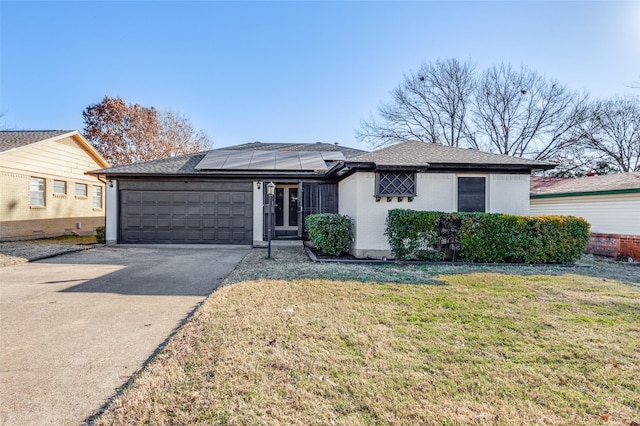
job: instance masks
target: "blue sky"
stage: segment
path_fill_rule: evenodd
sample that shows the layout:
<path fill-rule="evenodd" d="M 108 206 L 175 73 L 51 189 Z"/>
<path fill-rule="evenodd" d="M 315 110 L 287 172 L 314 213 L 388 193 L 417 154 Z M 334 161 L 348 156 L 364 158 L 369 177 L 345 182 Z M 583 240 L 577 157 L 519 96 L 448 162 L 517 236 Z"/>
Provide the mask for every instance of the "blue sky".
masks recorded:
<path fill-rule="evenodd" d="M 1 0 L 0 5 L 0 112 L 4 112 L 0 127 L 16 129 L 82 129 L 82 112 L 88 105 L 100 102 L 105 95 L 122 97 L 125 101 L 177 111 L 190 118 L 196 128 L 205 130 L 217 147 L 259 140 L 265 142 L 332 142 L 367 149 L 356 142 L 354 132 L 362 118 L 368 118 L 401 80 L 402 74 L 418 68 L 422 62 L 454 57 L 475 62 L 479 69 L 502 62 L 527 66 L 574 89 L 588 91 L 594 98 L 626 93 L 640 94 L 640 90 L 627 87 L 640 79 L 640 2 L 590 1 L 512 1 L 314 2 L 122 1 L 46 2 Z"/>

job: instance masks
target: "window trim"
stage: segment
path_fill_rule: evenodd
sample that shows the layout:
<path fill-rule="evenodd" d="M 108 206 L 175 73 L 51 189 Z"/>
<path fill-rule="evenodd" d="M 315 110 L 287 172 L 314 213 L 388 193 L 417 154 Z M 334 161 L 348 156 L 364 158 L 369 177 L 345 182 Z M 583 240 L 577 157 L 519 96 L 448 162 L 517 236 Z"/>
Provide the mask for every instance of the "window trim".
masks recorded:
<path fill-rule="evenodd" d="M 413 170 L 381 170 L 376 172 L 375 187 L 375 192 L 374 196 L 378 199 L 382 197 L 410 197 L 411 199 L 417 195 L 417 172 Z M 404 174 L 411 178 L 411 183 L 413 187 L 413 191 L 406 191 L 402 193 L 397 192 L 391 193 L 383 192 L 381 187 L 382 181 L 381 174 L 388 174 L 396 174 L 394 175 Z"/>
<path fill-rule="evenodd" d="M 47 179 L 34 176 L 30 177 L 29 194 L 29 206 L 33 208 L 42 208 L 46 207 L 46 180 Z M 38 181 L 38 189 L 37 194 L 41 194 L 41 198 L 42 202 L 41 204 L 33 204 L 33 197 L 34 193 L 32 185 L 34 184 L 34 180 L 39 180 L 42 184 L 42 190 L 40 190 L 40 186 Z"/>
<path fill-rule="evenodd" d="M 75 197 L 77 198 L 81 198 L 86 199 L 88 196 L 88 185 L 85 183 L 76 182 L 75 185 Z M 78 188 L 80 187 L 84 187 L 84 194 L 78 194 Z"/>

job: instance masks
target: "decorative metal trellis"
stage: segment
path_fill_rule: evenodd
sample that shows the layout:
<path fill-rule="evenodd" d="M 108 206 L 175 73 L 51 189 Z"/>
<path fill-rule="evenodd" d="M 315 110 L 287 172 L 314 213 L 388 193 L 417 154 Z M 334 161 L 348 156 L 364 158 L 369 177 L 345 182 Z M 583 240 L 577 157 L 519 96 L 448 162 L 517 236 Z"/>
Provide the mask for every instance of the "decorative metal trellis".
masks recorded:
<path fill-rule="evenodd" d="M 377 187 L 378 191 L 376 196 L 393 197 L 413 197 L 416 195 L 415 182 L 415 173 L 408 171 L 380 171 L 378 174 L 378 183 Z"/>

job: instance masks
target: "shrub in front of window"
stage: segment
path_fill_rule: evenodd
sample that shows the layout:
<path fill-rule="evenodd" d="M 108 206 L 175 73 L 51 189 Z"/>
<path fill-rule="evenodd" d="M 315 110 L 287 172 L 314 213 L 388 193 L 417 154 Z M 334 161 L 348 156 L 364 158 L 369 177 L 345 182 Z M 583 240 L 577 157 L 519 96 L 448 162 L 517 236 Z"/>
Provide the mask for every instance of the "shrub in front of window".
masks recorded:
<path fill-rule="evenodd" d="M 306 216 L 305 223 L 309 238 L 312 243 L 321 253 L 331 255 L 339 255 L 342 253 L 349 252 L 351 243 L 353 239 L 352 223 L 350 218 L 346 215 L 332 214 L 317 214 Z"/>
<path fill-rule="evenodd" d="M 590 234 L 590 225 L 584 219 L 570 216 L 552 216 L 524 217 L 503 214 L 422 212 L 396 209 L 388 213 L 386 234 L 393 252 L 399 260 L 462 260 L 472 262 L 503 263 L 546 263 L 569 264 L 578 260 L 586 248 Z"/>

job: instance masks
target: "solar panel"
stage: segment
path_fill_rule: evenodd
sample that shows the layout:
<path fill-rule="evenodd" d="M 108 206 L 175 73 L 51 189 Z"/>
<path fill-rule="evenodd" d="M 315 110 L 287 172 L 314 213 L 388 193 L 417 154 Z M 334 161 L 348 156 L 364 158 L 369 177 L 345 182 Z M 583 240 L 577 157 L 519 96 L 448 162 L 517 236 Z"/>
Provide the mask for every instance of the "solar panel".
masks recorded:
<path fill-rule="evenodd" d="M 249 151 L 231 151 L 228 156 L 222 168 L 222 169 L 239 170 L 248 170 L 253 154 L 253 152 Z"/>
<path fill-rule="evenodd" d="M 344 155 L 341 151 L 322 151 L 320 152 L 324 161 L 342 161 L 346 160 L 345 156 Z"/>
<path fill-rule="evenodd" d="M 264 151 L 242 150 L 212 150 L 195 166 L 195 170 L 248 170 L 297 171 L 327 171 L 324 155 L 326 153 L 319 151 Z M 337 158 L 340 156 L 331 155 L 330 158 Z M 339 153 L 343 160 L 344 158 L 343 154 Z M 331 152 L 331 154 L 336 154 L 336 152 Z"/>
<path fill-rule="evenodd" d="M 206 154 L 206 155 L 195 167 L 196 170 L 204 170 L 208 169 L 212 170 L 217 169 L 221 169 L 225 162 L 230 151 L 212 151 Z"/>
<path fill-rule="evenodd" d="M 302 170 L 326 170 L 327 168 L 325 161 L 324 161 L 321 152 L 299 151 L 299 157 Z"/>
<path fill-rule="evenodd" d="M 249 170 L 266 170 L 275 169 L 276 163 L 276 151 L 255 151 L 249 165 Z"/>

